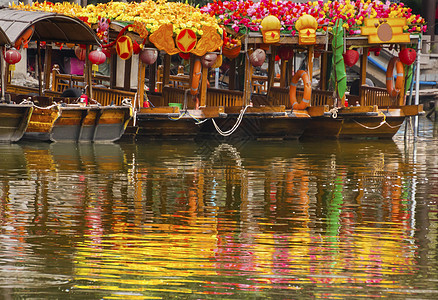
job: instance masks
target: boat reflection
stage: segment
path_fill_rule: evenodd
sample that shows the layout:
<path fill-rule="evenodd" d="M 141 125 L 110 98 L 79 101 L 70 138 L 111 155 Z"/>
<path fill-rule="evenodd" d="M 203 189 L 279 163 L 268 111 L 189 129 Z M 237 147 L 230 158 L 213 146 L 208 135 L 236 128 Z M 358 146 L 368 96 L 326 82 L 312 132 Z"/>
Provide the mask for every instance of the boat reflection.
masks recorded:
<path fill-rule="evenodd" d="M 250 296 L 256 291 L 258 296 L 287 295 L 293 290 L 296 297 L 304 296 L 311 287 L 315 296 L 342 291 L 353 297 L 363 286 L 373 289 L 401 289 L 401 277 L 416 271 L 414 238 L 411 224 L 415 222 L 411 197 L 413 192 L 411 167 L 396 143 L 392 141 L 337 141 L 326 141 L 323 148 L 312 142 L 251 142 L 238 145 L 208 142 L 199 144 L 187 142 L 172 143 L 150 142 L 143 144 L 72 144 L 65 143 L 5 145 L 17 148 L 25 160 L 15 160 L 5 155 L 6 166 L 0 175 L 2 188 L 0 216 L 2 231 L 10 237 L 2 243 L 8 244 L 10 259 L 40 255 L 49 261 L 59 251 L 72 257 L 66 264 L 71 274 L 69 285 L 78 295 L 94 293 L 100 297 L 124 298 L 128 295 L 143 297 L 163 297 L 189 294 Z M 8 180 L 7 173 L 17 169 L 24 180 L 16 182 Z M 55 239 L 58 247 L 48 254 L 39 252 Z M 37 282 L 40 275 L 37 271 L 32 278 Z"/>

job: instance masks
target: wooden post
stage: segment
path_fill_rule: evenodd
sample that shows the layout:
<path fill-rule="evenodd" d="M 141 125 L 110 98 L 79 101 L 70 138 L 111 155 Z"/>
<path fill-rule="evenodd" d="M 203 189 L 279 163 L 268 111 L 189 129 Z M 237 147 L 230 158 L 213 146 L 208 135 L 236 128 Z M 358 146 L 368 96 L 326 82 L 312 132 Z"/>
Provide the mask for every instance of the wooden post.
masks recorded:
<path fill-rule="evenodd" d="M 328 59 L 328 54 L 327 52 L 323 52 L 321 55 L 320 66 L 320 81 L 319 85 L 320 89 L 324 91 L 327 90 L 327 75 L 328 67 L 327 69 Z"/>
<path fill-rule="evenodd" d="M 170 55 L 166 53 L 164 56 L 164 66 L 163 83 L 163 88 L 169 84 L 170 80 L 170 75 L 171 59 Z"/>
<path fill-rule="evenodd" d="M 251 92 L 252 94 L 251 88 L 253 69 L 253 68 L 249 60 L 249 56 L 245 53 L 245 65 L 244 84 L 244 92 L 243 99 L 244 103 L 243 103 L 245 106 L 250 104 Z"/>
<path fill-rule="evenodd" d="M 275 75 L 275 59 L 277 48 L 276 46 L 272 45 L 271 46 L 271 53 L 268 60 L 268 72 L 267 77 L 268 75 L 267 82 L 267 88 L 268 100 L 269 98 L 270 90 L 274 83 Z"/>
<path fill-rule="evenodd" d="M 360 105 L 364 105 L 362 104 L 365 103 L 364 94 L 363 95 L 361 86 L 366 83 L 367 66 L 368 56 L 368 48 L 366 47 L 362 49 L 362 54 L 360 57 L 360 78 L 359 97 Z"/>
<path fill-rule="evenodd" d="M 117 68 L 117 54 L 112 53 L 110 59 L 110 71 L 111 69 L 110 76 L 110 88 L 113 89 L 116 87 L 117 83 L 117 77 L 116 75 L 118 71 Z"/>
<path fill-rule="evenodd" d="M 56 75 L 59 71 L 59 65 L 55 64 L 52 69 L 51 74 L 51 83 L 52 81 L 51 90 L 53 91 L 57 91 L 57 88 Z"/>
<path fill-rule="evenodd" d="M 310 45 L 308 48 L 308 71 L 310 82 L 310 84 L 312 84 L 313 74 L 313 70 L 314 52 L 314 45 Z"/>
<path fill-rule="evenodd" d="M 47 43 L 45 53 L 44 73 L 44 90 L 49 90 L 50 86 L 51 65 L 52 59 L 52 45 L 48 45 Z"/>
<path fill-rule="evenodd" d="M 202 75 L 201 84 L 200 97 L 200 101 L 199 105 L 202 106 L 206 106 L 207 91 L 208 79 L 208 71 L 209 69 L 203 66 L 202 67 Z"/>
<path fill-rule="evenodd" d="M 132 61 L 132 57 L 127 60 L 125 60 L 125 64 L 124 81 L 124 90 L 129 91 L 131 88 L 131 77 Z"/>
<path fill-rule="evenodd" d="M 42 93 L 42 74 L 41 67 L 42 69 L 41 60 L 41 47 L 40 42 L 41 41 L 37 40 L 37 59 L 36 63 L 38 79 L 39 94 L 41 97 Z"/>
<path fill-rule="evenodd" d="M 285 88 L 289 86 L 291 81 L 293 77 L 294 71 L 294 58 L 292 58 L 288 61 L 287 66 L 287 76 Z"/>
<path fill-rule="evenodd" d="M 229 90 L 235 90 L 236 88 L 235 81 L 236 83 L 236 78 L 235 74 L 236 70 L 236 59 L 231 59 L 229 70 L 229 74 L 228 72 L 229 78 L 229 82 L 228 84 Z"/>
<path fill-rule="evenodd" d="M 284 88 L 285 86 L 286 88 L 286 81 L 288 76 L 287 75 L 287 69 L 288 61 L 286 61 L 282 59 L 281 62 L 281 66 L 280 83 L 280 87 Z"/>
<path fill-rule="evenodd" d="M 88 96 L 90 100 L 93 99 L 92 90 L 92 68 L 91 63 L 88 58 L 88 56 L 90 52 L 92 46 L 91 45 L 87 45 L 86 48 L 85 67 L 84 73 L 84 77 L 86 85 L 86 90 L 85 92 L 87 96 Z"/>
<path fill-rule="evenodd" d="M 403 80 L 402 87 L 403 87 L 400 91 L 397 97 L 397 103 L 399 106 L 403 106 L 405 103 L 405 91 L 406 77 L 406 73 L 404 77 L 403 75 Z M 406 45 L 401 45 L 401 47 L 400 51 L 401 51 L 406 48 Z"/>
<path fill-rule="evenodd" d="M 6 70 L 7 64 L 5 60 L 4 59 L 3 55 L 1 55 L 0 62 L 0 69 L 3 73 L 3 75 L 2 77 L 0 73 L 1 79 L 1 101 L 5 101 L 6 83 L 6 77 L 4 76 L 8 76 L 8 71 Z M 4 46 L 0 46 L 0 50 L 2 54 L 4 50 Z"/>
<path fill-rule="evenodd" d="M 157 61 L 156 61 L 151 65 L 149 65 L 149 71 L 148 75 L 149 81 L 149 91 L 150 93 L 155 92 L 155 88 L 157 81 Z"/>
<path fill-rule="evenodd" d="M 146 66 L 140 58 L 139 60 L 138 76 L 137 91 L 137 97 L 136 102 L 138 98 L 138 101 L 136 106 L 134 103 L 134 107 L 138 107 L 139 108 L 143 106 L 144 98 L 145 76 L 145 72 Z"/>

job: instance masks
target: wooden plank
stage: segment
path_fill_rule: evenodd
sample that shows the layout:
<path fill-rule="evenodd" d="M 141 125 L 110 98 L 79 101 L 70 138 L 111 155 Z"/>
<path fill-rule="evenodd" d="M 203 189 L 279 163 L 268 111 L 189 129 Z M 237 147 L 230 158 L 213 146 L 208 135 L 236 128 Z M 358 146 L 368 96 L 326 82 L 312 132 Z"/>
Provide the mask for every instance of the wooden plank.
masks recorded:
<path fill-rule="evenodd" d="M 424 113 L 423 106 L 423 104 L 418 104 L 420 105 L 409 105 L 403 106 L 401 107 L 403 112 L 405 116 L 415 116 Z"/>
<path fill-rule="evenodd" d="M 157 114 L 179 114 L 180 112 L 179 108 L 177 107 L 161 106 L 163 107 L 156 107 L 142 108 L 140 109 L 140 113 Z"/>
<path fill-rule="evenodd" d="M 117 68 L 117 54 L 113 53 L 112 55 L 111 53 L 110 64 L 110 71 L 111 69 L 110 76 L 110 88 L 112 89 L 116 87 L 117 83 L 117 77 L 116 75 L 118 71 Z"/>
<path fill-rule="evenodd" d="M 328 105 L 324 105 L 322 106 L 311 106 L 307 108 L 308 114 L 313 117 L 322 116 L 323 116 L 325 112 L 329 112 L 329 107 Z"/>
<path fill-rule="evenodd" d="M 251 91 L 251 82 L 253 71 L 253 67 L 249 60 L 249 56 L 247 55 L 245 55 L 245 65 L 244 84 L 244 93 L 243 97 L 244 105 L 248 105 L 250 103 Z"/>
<path fill-rule="evenodd" d="M 279 105 L 281 106 L 275 106 L 255 107 L 248 107 L 246 111 L 246 113 L 258 113 L 262 114 L 271 113 L 285 113 L 286 109 L 284 105 Z M 242 107 L 236 106 L 231 106 L 229 107 L 225 107 L 225 112 L 229 114 L 238 114 L 242 111 Z"/>
<path fill-rule="evenodd" d="M 327 66 L 328 60 L 328 54 L 327 52 L 323 52 L 321 55 L 320 66 L 320 89 L 323 90 L 327 90 L 327 74 L 328 70 Z"/>
<path fill-rule="evenodd" d="M 378 108 L 377 105 L 372 105 L 374 106 L 358 106 L 344 107 L 338 111 L 338 115 L 347 114 L 359 114 L 373 112 L 378 112 Z"/>
<path fill-rule="evenodd" d="M 223 106 L 217 106 L 213 107 L 211 106 L 209 107 L 203 107 L 201 108 L 202 114 L 204 118 L 212 118 L 219 117 L 219 115 L 224 113 L 225 111 Z"/>
<path fill-rule="evenodd" d="M 157 61 L 156 61 L 151 65 L 149 65 L 148 69 L 149 87 L 149 91 L 150 93 L 155 92 L 157 80 Z"/>

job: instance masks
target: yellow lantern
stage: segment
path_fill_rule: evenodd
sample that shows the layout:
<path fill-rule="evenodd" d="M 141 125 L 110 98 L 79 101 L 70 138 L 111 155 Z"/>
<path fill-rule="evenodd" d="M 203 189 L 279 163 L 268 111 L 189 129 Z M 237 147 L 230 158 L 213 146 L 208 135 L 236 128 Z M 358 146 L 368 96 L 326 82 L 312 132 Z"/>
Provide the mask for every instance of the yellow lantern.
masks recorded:
<path fill-rule="evenodd" d="M 280 20 L 276 17 L 271 15 L 264 18 L 261 23 L 261 29 L 264 43 L 270 44 L 274 43 L 278 43 L 280 40 L 280 33 L 281 25 Z"/>
<path fill-rule="evenodd" d="M 298 31 L 299 35 L 299 44 L 302 45 L 309 45 L 316 44 L 316 32 L 318 25 L 317 21 L 316 20 L 313 16 L 309 15 L 302 15 L 297 21 L 295 26 Z"/>

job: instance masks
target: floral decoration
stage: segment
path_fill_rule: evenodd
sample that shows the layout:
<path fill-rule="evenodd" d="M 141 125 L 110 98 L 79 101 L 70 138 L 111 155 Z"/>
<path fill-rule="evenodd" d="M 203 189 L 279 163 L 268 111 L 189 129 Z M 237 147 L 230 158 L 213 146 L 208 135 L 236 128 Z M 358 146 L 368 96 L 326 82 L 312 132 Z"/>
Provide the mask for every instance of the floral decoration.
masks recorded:
<path fill-rule="evenodd" d="M 251 31 L 255 32 L 260 31 L 261 27 L 260 23 L 267 15 L 273 15 L 279 18 L 282 26 L 281 32 L 295 35 L 296 31 L 295 24 L 299 17 L 306 14 L 313 16 L 317 20 L 318 26 L 318 31 L 331 31 L 337 19 L 343 19 L 343 26 L 349 35 L 357 35 L 361 33 L 360 29 L 365 18 L 406 18 L 408 25 L 403 28 L 405 32 L 414 33 L 426 32 L 425 20 L 419 15 L 412 14 L 412 9 L 407 7 L 402 3 L 397 3 L 378 1 L 364 0 L 348 1 L 343 0 L 335 1 L 318 1 L 303 3 L 297 3 L 290 1 L 261 0 L 258 2 L 251 0 L 233 0 L 229 1 L 213 0 L 214 1 L 201 8 L 201 11 L 209 14 L 215 17 L 223 24 L 237 33 L 245 34 Z"/>
<path fill-rule="evenodd" d="M 11 3 L 11 8 L 29 11 L 42 11 L 59 13 L 78 18 L 91 25 L 97 25 L 101 19 L 106 20 L 115 21 L 127 24 L 132 24 L 135 22 L 143 23 L 145 28 L 151 33 L 157 30 L 162 24 L 173 24 L 173 29 L 174 35 L 178 35 L 185 28 L 193 30 L 198 36 L 202 36 L 203 32 L 203 26 L 209 26 L 217 29 L 218 33 L 222 34 L 223 31 L 215 17 L 200 11 L 199 9 L 184 3 L 172 2 L 168 2 L 165 0 L 152 1 L 154 0 L 147 0 L 140 3 L 133 2 L 129 3 L 123 2 L 118 2 L 100 3 L 96 5 L 91 4 L 85 7 L 73 3 L 65 2 L 60 3 L 42 2 L 43 3 L 35 2 L 29 5 Z"/>

